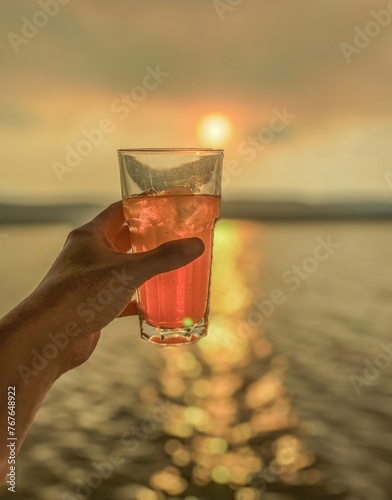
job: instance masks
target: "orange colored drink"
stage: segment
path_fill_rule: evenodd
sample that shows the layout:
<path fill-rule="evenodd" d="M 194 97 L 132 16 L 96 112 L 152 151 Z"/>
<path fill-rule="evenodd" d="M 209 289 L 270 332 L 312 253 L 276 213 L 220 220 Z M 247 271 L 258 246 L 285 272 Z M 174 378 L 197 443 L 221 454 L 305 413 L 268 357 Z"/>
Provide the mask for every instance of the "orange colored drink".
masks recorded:
<path fill-rule="evenodd" d="M 205 243 L 205 251 L 199 258 L 182 268 L 153 277 L 138 289 L 139 313 L 147 324 L 159 329 L 189 329 L 189 342 L 199 338 L 195 330 L 195 339 L 192 338 L 192 328 L 201 323 L 206 330 L 209 299 L 209 284 L 211 268 L 213 231 L 215 223 L 219 215 L 219 196 L 207 195 L 168 195 L 164 195 L 130 197 L 123 200 L 124 215 L 131 232 L 131 243 L 133 252 L 141 252 L 150 250 L 168 241 L 190 237 L 199 237 Z M 158 335 L 148 340 L 162 344 L 176 343 L 175 340 Z"/>

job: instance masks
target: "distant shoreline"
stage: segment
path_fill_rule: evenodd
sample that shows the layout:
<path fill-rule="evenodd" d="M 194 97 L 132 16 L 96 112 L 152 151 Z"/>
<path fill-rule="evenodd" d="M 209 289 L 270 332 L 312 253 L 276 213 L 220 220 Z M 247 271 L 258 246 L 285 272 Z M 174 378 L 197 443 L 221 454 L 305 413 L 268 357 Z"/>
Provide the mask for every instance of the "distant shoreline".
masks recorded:
<path fill-rule="evenodd" d="M 248 219 L 266 221 L 283 221 L 341 220 L 386 219 L 392 218 L 392 203 L 382 202 L 344 202 L 316 204 L 286 201 L 222 200 L 221 213 L 222 218 L 241 219 Z M 0 203 L 0 224 L 20 224 L 63 223 L 77 224 L 87 220 L 105 207 L 101 205 L 92 203 L 80 203 L 41 205 L 27 205 L 7 203 Z"/>

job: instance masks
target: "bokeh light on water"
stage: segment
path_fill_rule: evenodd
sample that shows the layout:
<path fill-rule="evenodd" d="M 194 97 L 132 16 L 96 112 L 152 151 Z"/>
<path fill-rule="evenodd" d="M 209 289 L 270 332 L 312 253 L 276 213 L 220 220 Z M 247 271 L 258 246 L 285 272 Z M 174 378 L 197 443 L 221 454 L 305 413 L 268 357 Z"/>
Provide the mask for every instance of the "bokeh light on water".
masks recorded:
<path fill-rule="evenodd" d="M 282 380 L 288 361 L 283 355 L 274 355 L 272 347 L 261 329 L 246 329 L 251 334 L 243 335 L 238 327 L 246 322 L 254 298 L 249 285 L 263 260 L 262 252 L 252 252 L 248 245 L 252 235 L 252 224 L 222 221 L 217 226 L 215 239 L 209 336 L 189 348 L 171 348 L 160 351 L 163 363 L 158 378 L 158 394 L 173 401 L 172 410 L 163 425 L 166 437 L 164 447 L 172 465 L 165 466 L 150 478 L 150 487 L 172 496 L 197 491 L 204 499 L 209 485 L 220 485 L 225 498 L 235 498 L 239 500 L 258 499 L 269 484 L 297 485 L 319 483 L 322 474 L 314 466 L 316 457 L 305 448 L 298 422 Z"/>

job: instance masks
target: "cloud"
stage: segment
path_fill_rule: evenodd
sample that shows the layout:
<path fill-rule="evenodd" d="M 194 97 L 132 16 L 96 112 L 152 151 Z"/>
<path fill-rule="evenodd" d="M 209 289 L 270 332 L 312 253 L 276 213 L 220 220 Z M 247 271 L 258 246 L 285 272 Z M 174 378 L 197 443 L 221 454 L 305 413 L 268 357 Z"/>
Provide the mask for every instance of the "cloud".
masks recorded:
<path fill-rule="evenodd" d="M 103 0 L 82 2 L 73 1 L 61 7 L 61 11 L 18 56 L 19 62 L 11 52 L 7 57 L 8 71 L 19 64 L 48 78 L 61 78 L 63 82 L 76 81 L 120 88 L 138 79 L 146 65 L 160 63 L 177 76 L 166 92 L 185 92 L 201 89 L 217 90 L 221 87 L 235 91 L 241 89 L 255 92 L 280 88 L 308 86 L 308 77 L 328 67 L 331 71 L 347 68 L 338 48 L 344 34 L 350 37 L 354 14 L 362 13 L 363 7 L 351 6 L 351 17 L 347 18 L 347 7 L 334 1 L 316 5 L 310 0 L 294 3 L 287 1 L 275 5 L 266 1 L 246 0 L 220 21 L 210 0 L 187 2 L 176 0 L 166 2 L 151 0 L 147 3 Z M 20 29 L 22 16 L 31 17 L 35 11 L 31 3 L 23 0 L 16 6 L 7 6 L 6 15 L 1 22 L 3 31 Z"/>
<path fill-rule="evenodd" d="M 293 147 L 287 156 L 291 165 L 303 161 L 303 156 L 296 158 L 295 149 L 303 139 L 319 133 L 320 145 L 335 130 L 343 131 L 370 123 L 384 123 L 392 114 L 390 58 L 391 30 L 386 30 L 349 66 L 342 55 L 339 44 L 352 39 L 354 26 L 363 26 L 370 18 L 370 10 L 383 8 L 386 4 L 375 0 L 371 3 L 308 0 L 273 2 L 265 0 L 244 0 L 220 22 L 211 0 L 150 0 L 146 2 L 123 0 L 70 0 L 48 24 L 16 55 L 8 43 L 7 32 L 20 32 L 23 15 L 30 20 L 39 7 L 38 1 L 21 0 L 0 4 L 0 18 L 2 77 L 0 84 L 3 103 L 0 118 L 2 139 L 9 162 L 0 168 L 9 170 L 2 180 L 9 185 L 18 184 L 11 169 L 23 163 L 24 153 L 14 146 L 22 142 L 32 149 L 30 161 L 37 173 L 40 188 L 61 191 L 50 171 L 50 163 L 63 155 L 66 144 L 74 144 L 83 129 L 93 127 L 109 113 L 111 102 L 142 81 L 146 67 L 160 64 L 162 69 L 170 73 L 170 78 L 121 124 L 98 152 L 69 179 L 69 190 L 86 186 L 99 161 L 108 161 L 116 147 L 129 145 L 154 146 L 191 145 L 197 142 L 195 131 L 202 116 L 210 112 L 224 112 L 235 124 L 234 140 L 228 149 L 229 155 L 246 136 L 260 129 L 270 117 L 273 108 L 286 107 L 298 117 L 292 130 L 271 148 L 268 161 L 277 169 L 272 179 L 288 177 L 278 172 L 278 152 Z M 96 189 L 105 189 L 113 176 L 103 163 L 99 166 L 102 180 L 95 179 Z M 252 180 L 266 162 L 264 156 L 249 175 Z M 361 167 L 361 176 L 368 178 L 364 171 L 373 168 L 368 157 Z M 315 149 L 312 167 L 323 154 L 321 146 Z M 353 166 L 359 157 L 350 153 Z M 31 187 L 29 179 L 25 174 L 26 189 Z M 306 183 L 306 175 L 296 177 Z M 339 153 L 339 145 L 336 141 L 335 154 Z"/>

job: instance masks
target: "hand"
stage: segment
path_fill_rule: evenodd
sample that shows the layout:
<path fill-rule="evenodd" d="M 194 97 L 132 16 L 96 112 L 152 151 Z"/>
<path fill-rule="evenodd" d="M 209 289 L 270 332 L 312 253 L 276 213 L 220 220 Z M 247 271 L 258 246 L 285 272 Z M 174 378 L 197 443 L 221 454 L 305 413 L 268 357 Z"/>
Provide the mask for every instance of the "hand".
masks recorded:
<path fill-rule="evenodd" d="M 76 323 L 80 332 L 76 337 L 70 337 L 70 343 L 60 359 L 62 373 L 79 365 L 89 358 L 97 344 L 102 329 L 118 316 L 136 314 L 136 306 L 131 300 L 137 288 L 146 281 L 157 274 L 176 269 L 187 264 L 202 254 L 204 250 L 204 243 L 198 237 L 169 242 L 149 252 L 134 254 L 125 253 L 130 249 L 130 232 L 125 223 L 120 201 L 110 206 L 91 221 L 70 233 L 63 249 L 45 277 L 29 299 L 29 308 L 39 308 L 40 315 L 45 314 L 53 332 L 53 322 L 49 318 L 56 318 L 56 326 L 59 332 L 67 323 Z"/>

